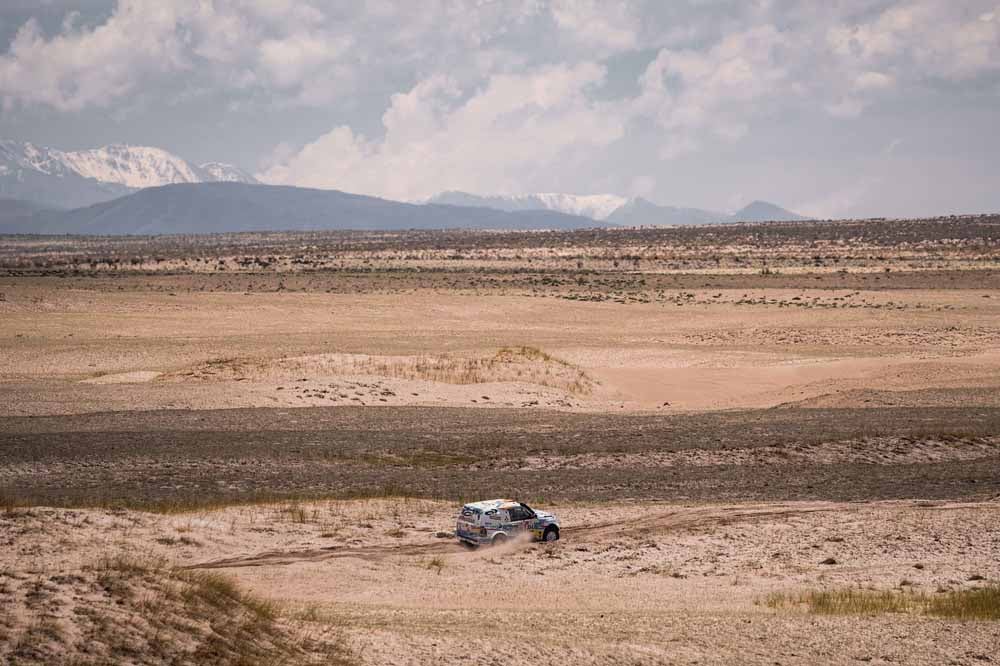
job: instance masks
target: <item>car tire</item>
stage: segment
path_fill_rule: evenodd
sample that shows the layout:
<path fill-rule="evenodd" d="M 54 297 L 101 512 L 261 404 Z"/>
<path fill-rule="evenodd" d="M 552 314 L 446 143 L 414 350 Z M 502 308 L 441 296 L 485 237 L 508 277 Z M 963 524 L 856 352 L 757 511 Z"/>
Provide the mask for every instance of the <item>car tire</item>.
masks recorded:
<path fill-rule="evenodd" d="M 495 547 L 502 545 L 508 541 L 508 537 L 504 534 L 497 534 L 492 538 L 491 545 Z"/>
<path fill-rule="evenodd" d="M 558 528 L 554 527 L 549 527 L 544 531 L 542 540 L 545 542 L 552 542 L 558 540 L 560 536 Z"/>
<path fill-rule="evenodd" d="M 461 545 L 466 549 L 470 550 L 474 550 L 478 548 L 478 545 L 473 543 L 467 542 L 469 541 L 460 540 Z"/>

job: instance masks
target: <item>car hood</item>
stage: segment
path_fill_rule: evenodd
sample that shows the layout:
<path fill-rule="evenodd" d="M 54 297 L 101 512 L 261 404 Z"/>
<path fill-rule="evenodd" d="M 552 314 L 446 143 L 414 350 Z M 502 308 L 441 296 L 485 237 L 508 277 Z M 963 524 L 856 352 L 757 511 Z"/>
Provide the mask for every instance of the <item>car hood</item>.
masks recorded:
<path fill-rule="evenodd" d="M 559 521 L 554 514 L 548 512 L 535 510 L 536 518 L 538 520 L 549 523 L 555 523 Z"/>

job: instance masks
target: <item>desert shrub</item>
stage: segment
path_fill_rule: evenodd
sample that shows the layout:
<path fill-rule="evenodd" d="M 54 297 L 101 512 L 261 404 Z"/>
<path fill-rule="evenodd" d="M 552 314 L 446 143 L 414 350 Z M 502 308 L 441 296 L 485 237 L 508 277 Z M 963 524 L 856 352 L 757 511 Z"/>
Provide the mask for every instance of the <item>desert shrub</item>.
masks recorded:
<path fill-rule="evenodd" d="M 13 605 L 22 605 L 25 622 L 0 641 L 0 663 L 37 664 L 61 663 L 86 664 L 133 663 L 249 665 L 260 664 L 346 663 L 336 644 L 313 640 L 285 617 L 278 605 L 247 592 L 228 577 L 216 572 L 173 569 L 162 559 L 113 553 L 101 558 L 72 575 L 54 577 L 45 582 L 45 605 L 34 608 L 30 595 L 15 595 Z M 68 605 L 66 612 L 51 614 L 52 604 Z"/>
<path fill-rule="evenodd" d="M 1000 584 L 976 588 L 944 591 L 931 594 L 904 590 L 869 590 L 852 588 L 825 590 L 813 590 L 797 593 L 775 593 L 766 598 L 766 606 L 773 608 L 803 607 L 810 613 L 825 615 L 878 615 L 892 613 L 906 613 L 965 620 L 1000 620 Z"/>

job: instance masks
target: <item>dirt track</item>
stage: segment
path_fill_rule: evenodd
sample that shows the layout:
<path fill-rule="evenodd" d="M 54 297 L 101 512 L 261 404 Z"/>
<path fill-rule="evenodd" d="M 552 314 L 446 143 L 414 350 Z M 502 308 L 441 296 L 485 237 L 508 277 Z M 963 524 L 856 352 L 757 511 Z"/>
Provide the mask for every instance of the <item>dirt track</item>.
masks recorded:
<path fill-rule="evenodd" d="M 845 511 L 844 505 L 831 504 L 814 506 L 750 506 L 738 505 L 721 507 L 653 509 L 624 523 L 620 521 L 566 526 L 562 533 L 563 538 L 577 544 L 616 538 L 646 538 L 681 529 L 704 529 L 712 526 L 751 522 L 757 519 L 775 519 L 826 511 Z M 252 555 L 197 563 L 184 567 L 190 569 L 228 569 L 265 566 L 279 566 L 306 563 L 314 563 L 334 558 L 350 558 L 370 562 L 392 557 L 427 557 L 442 554 L 463 553 L 466 549 L 452 539 L 441 542 L 415 545 L 388 545 L 360 547 L 331 546 L 319 549 L 263 552 Z M 527 543 L 522 542 L 498 549 L 507 552 L 525 547 Z"/>

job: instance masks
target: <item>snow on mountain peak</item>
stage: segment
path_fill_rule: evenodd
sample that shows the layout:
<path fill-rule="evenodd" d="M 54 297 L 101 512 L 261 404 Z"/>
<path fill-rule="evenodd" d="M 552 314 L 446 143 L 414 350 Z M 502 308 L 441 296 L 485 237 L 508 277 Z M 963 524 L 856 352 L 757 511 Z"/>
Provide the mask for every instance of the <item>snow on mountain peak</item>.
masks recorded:
<path fill-rule="evenodd" d="M 28 142 L 22 143 L 3 139 L 0 143 L 0 160 L 3 164 L 5 173 L 22 169 L 32 171 L 37 171 L 47 175 L 60 176 L 65 175 L 72 170 L 62 162 L 62 152 L 38 146 Z"/>
<path fill-rule="evenodd" d="M 211 180 L 219 182 L 232 182 L 250 184 L 254 184 L 258 182 L 253 176 L 238 167 L 230 164 L 217 162 L 210 162 L 198 166 L 202 171 L 209 176 Z"/>
<path fill-rule="evenodd" d="M 548 210 L 582 216 L 613 225 L 630 226 L 651 226 L 697 224 L 706 224 L 723 221 L 803 219 L 795 214 L 771 204 L 755 202 L 734 215 L 704 209 L 658 205 L 640 197 L 629 198 L 612 194 L 579 195 L 555 193 L 541 193 L 518 195 L 480 195 L 448 190 L 432 197 L 425 203 L 494 208 L 507 211 Z"/>
<path fill-rule="evenodd" d="M 588 217 L 601 221 L 605 220 L 616 210 L 628 202 L 627 198 L 612 194 L 580 195 L 553 193 L 538 193 L 530 196 L 535 197 L 545 204 L 548 209 Z"/>
<path fill-rule="evenodd" d="M 597 220 L 604 220 L 616 210 L 629 201 L 627 198 L 610 194 L 580 195 L 557 193 L 541 193 L 518 195 L 477 195 L 455 191 L 441 193 L 428 199 L 426 203 L 494 208 L 507 211 L 530 210 L 548 210 L 587 217 Z"/>
<path fill-rule="evenodd" d="M 63 160 L 70 168 L 85 178 L 92 178 L 102 182 L 117 183 L 133 188 L 144 188 L 176 183 L 194 183 L 203 181 L 186 161 L 159 148 L 114 144 L 100 148 L 62 153 Z"/>
<path fill-rule="evenodd" d="M 233 165 L 215 162 L 195 166 L 168 151 L 154 147 L 113 144 L 99 148 L 75 151 L 65 151 L 38 146 L 28 142 L 0 140 L 0 174 L 19 170 L 32 171 L 49 176 L 76 176 L 104 183 L 135 189 L 181 183 L 222 182 L 257 183 L 253 177 Z"/>

